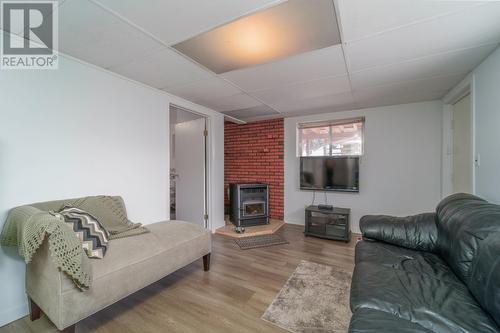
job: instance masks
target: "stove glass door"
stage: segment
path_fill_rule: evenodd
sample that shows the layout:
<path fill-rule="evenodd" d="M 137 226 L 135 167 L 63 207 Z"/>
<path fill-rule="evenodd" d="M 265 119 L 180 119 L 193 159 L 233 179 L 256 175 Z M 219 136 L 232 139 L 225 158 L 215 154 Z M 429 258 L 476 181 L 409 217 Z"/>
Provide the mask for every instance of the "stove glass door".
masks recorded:
<path fill-rule="evenodd" d="M 266 207 L 265 202 L 261 201 L 249 201 L 243 203 L 243 216 L 246 217 L 264 216 L 266 213 Z"/>

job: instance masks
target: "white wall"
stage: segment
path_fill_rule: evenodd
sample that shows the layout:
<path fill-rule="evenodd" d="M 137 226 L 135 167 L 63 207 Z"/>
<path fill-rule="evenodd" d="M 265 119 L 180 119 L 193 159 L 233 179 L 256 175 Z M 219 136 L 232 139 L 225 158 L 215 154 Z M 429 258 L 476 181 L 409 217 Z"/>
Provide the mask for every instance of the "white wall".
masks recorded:
<path fill-rule="evenodd" d="M 453 192 L 453 123 L 453 104 L 444 104 L 443 107 L 443 115 L 442 142 L 442 162 L 441 185 L 441 194 L 442 198 L 452 194 Z"/>
<path fill-rule="evenodd" d="M 500 167 L 500 90 L 500 47 L 495 52 L 490 55 L 486 60 L 473 71 L 472 89 L 473 93 L 474 133 L 474 147 L 475 153 L 479 158 L 479 163 L 475 173 L 475 191 L 477 195 L 482 197 L 489 201 L 500 204 L 500 178 L 498 174 Z"/>
<path fill-rule="evenodd" d="M 441 197 L 441 157 L 442 135 L 442 114 L 443 106 L 440 101 L 409 104 L 299 117 L 285 118 L 285 221 L 289 223 L 304 224 L 304 206 L 311 204 L 312 192 L 299 190 L 299 160 L 296 154 L 296 125 L 301 122 L 348 118 L 359 116 L 366 116 L 365 137 L 365 152 L 360 165 L 360 190 L 359 194 L 328 192 L 328 203 L 340 207 L 351 207 L 351 227 L 353 232 L 359 232 L 359 218 L 367 214 L 386 214 L 403 216 L 434 210 Z M 324 193 L 316 192 L 316 203 L 324 203 Z"/>
<path fill-rule="evenodd" d="M 131 81 L 71 58 L 61 57 L 58 70 L 32 71 L 0 71 L 0 227 L 2 227 L 9 208 L 33 202 L 100 194 L 121 195 L 125 200 L 130 219 L 144 224 L 169 219 L 169 123 L 168 110 L 171 103 L 209 115 L 211 176 L 210 221 L 213 229 L 224 224 L 223 187 L 223 118 L 221 114 L 168 94 Z M 0 252 L 0 326 L 27 314 L 28 310 L 24 289 L 25 265 L 14 249 L 1 247 Z"/>

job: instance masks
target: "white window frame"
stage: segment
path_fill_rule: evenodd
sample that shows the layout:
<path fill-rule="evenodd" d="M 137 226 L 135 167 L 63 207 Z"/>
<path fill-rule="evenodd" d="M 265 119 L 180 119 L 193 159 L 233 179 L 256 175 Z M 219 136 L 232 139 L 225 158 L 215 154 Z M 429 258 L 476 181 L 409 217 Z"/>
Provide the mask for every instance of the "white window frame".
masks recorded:
<path fill-rule="evenodd" d="M 345 156 L 356 156 L 360 157 L 364 155 L 365 149 L 365 134 L 364 136 L 365 128 L 365 117 L 356 117 L 352 118 L 341 119 L 321 121 L 309 122 L 298 123 L 296 131 L 297 131 L 296 154 L 297 157 L 307 156 L 302 154 L 302 130 L 309 128 L 326 127 L 330 127 L 329 134 L 330 136 L 329 153 L 330 154 L 321 156 L 330 156 L 334 157 L 336 156 L 340 157 Z M 331 127 L 346 124 L 351 124 L 353 123 L 362 123 L 361 134 L 361 154 L 343 155 L 336 155 L 332 154 L 332 147 L 333 135 Z"/>

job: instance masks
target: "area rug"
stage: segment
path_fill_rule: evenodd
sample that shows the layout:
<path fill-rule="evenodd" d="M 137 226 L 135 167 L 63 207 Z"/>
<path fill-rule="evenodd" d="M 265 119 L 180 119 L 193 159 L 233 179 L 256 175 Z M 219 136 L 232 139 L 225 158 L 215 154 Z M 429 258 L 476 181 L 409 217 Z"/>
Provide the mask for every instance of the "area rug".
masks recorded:
<path fill-rule="evenodd" d="M 336 268 L 307 261 L 302 261 L 299 265 L 261 318 L 279 327 L 294 333 L 324 333 L 329 332 L 336 333 L 347 332 L 351 315 L 349 304 L 349 296 L 352 273 Z"/>
<path fill-rule="evenodd" d="M 280 236 L 276 234 L 270 234 L 268 235 L 254 236 L 239 238 L 234 240 L 237 245 L 243 250 L 276 245 L 288 244 L 288 242 Z"/>

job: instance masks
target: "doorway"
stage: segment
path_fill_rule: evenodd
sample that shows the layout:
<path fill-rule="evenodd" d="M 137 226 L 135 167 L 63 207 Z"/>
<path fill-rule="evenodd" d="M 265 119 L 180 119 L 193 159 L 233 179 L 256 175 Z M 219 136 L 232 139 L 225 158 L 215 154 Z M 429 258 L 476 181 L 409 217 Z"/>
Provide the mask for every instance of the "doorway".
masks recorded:
<path fill-rule="evenodd" d="M 173 220 L 180 220 L 198 224 L 206 228 L 208 223 L 207 184 L 207 117 L 175 105 L 171 105 L 169 114 L 170 120 L 170 218 Z"/>
<path fill-rule="evenodd" d="M 474 163 L 472 141 L 472 121 L 471 98 L 470 94 L 468 94 L 453 105 L 452 117 L 453 127 L 453 171 L 452 180 L 454 193 L 464 192 L 465 193 L 474 193 L 473 182 Z"/>

